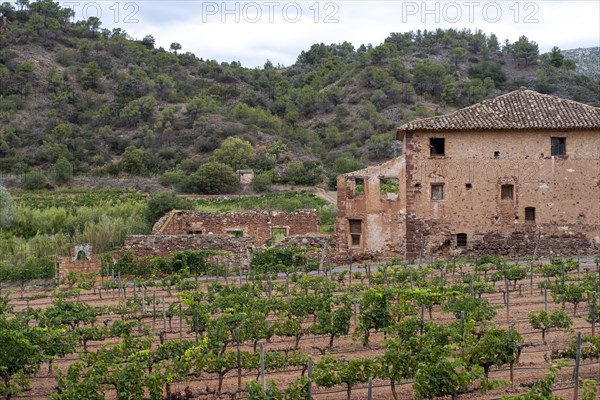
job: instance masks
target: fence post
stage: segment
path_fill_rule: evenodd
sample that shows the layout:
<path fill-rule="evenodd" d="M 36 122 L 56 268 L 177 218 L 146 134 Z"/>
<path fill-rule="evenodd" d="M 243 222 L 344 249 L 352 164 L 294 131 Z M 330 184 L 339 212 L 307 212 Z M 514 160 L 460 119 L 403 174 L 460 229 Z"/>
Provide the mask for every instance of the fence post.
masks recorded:
<path fill-rule="evenodd" d="M 372 378 L 369 378 L 368 383 L 368 396 L 367 394 L 368 400 L 372 400 Z"/>

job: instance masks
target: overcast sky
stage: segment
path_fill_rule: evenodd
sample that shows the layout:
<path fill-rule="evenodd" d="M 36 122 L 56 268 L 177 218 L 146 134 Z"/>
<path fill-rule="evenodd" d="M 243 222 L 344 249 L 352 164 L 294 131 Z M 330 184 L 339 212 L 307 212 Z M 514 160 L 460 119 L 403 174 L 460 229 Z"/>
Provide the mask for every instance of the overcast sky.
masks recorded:
<path fill-rule="evenodd" d="M 168 48 L 172 42 L 181 43 L 183 52 L 190 51 L 202 58 L 228 62 L 239 61 L 246 67 L 263 66 L 267 59 L 273 63 L 288 66 L 294 63 L 300 52 L 315 43 L 340 43 L 348 40 L 356 47 L 365 44 L 379 45 L 392 32 L 406 32 L 410 30 L 445 28 L 481 30 L 488 34 L 495 33 L 502 43 L 506 38 L 513 42 L 522 34 L 539 44 L 541 52 L 548 52 L 554 45 L 564 49 L 600 46 L 600 1 L 554 1 L 550 0 L 530 1 L 398 1 L 394 0 L 382 1 L 353 0 L 347 1 L 204 1 L 186 0 L 182 1 L 152 0 L 120 1 L 110 0 L 90 1 L 73 0 L 60 3 L 75 10 L 77 19 L 86 19 L 90 16 L 100 16 L 104 28 L 120 27 L 138 40 L 149 34 L 155 37 L 157 46 Z"/>

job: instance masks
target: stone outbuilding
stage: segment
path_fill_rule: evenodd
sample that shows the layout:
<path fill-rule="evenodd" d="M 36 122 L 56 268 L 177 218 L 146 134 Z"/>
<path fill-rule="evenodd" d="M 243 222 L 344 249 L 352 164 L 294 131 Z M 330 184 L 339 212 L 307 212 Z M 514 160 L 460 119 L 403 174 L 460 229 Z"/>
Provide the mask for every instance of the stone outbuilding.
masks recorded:
<path fill-rule="evenodd" d="M 174 210 L 162 217 L 154 226 L 152 231 L 152 235 L 221 235 L 239 238 L 246 237 L 251 237 L 257 247 L 275 244 L 287 237 L 295 235 L 318 234 L 320 230 L 320 222 L 316 210 L 299 210 L 294 212 L 272 211 L 217 212 L 189 211 L 182 211 Z"/>
<path fill-rule="evenodd" d="M 412 121 L 398 128 L 396 138 L 403 142 L 403 154 L 383 164 L 338 176 L 338 214 L 335 233 L 338 258 L 342 260 L 399 258 L 414 259 L 418 257 L 489 254 L 523 256 L 527 255 L 590 254 L 598 251 L 600 244 L 600 108 L 525 89 L 519 89 L 443 116 Z"/>

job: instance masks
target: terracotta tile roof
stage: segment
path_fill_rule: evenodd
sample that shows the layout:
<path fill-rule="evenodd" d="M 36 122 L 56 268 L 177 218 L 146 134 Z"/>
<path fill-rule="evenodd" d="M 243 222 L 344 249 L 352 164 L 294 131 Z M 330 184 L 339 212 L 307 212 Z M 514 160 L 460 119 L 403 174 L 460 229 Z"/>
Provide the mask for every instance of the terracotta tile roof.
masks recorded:
<path fill-rule="evenodd" d="M 416 130 L 435 131 L 443 130 L 447 131 L 466 130 L 488 130 L 505 129 L 509 130 L 532 129 L 600 129 L 600 109 L 592 106 L 550 95 L 541 94 L 532 90 L 521 89 L 489 99 L 446 115 L 412 121 L 399 127 L 398 131 L 412 131 Z"/>

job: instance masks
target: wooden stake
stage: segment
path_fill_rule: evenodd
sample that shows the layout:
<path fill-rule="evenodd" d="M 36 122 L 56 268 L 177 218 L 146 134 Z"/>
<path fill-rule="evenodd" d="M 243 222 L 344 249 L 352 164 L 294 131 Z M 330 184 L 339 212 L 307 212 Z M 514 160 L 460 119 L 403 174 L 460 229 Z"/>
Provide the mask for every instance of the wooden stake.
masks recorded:
<path fill-rule="evenodd" d="M 508 278 L 507 280 L 505 276 L 505 281 L 506 299 L 506 312 L 507 322 L 510 322 L 510 314 L 509 287 Z"/>
<path fill-rule="evenodd" d="M 307 392 L 307 400 L 312 400 L 312 369 L 313 371 L 312 362 L 312 358 L 309 354 L 307 361 L 307 371 L 308 377 Z"/>
<path fill-rule="evenodd" d="M 181 340 L 182 338 L 182 333 L 183 321 L 182 310 L 182 306 L 180 302 L 179 307 L 179 336 Z"/>
<path fill-rule="evenodd" d="M 166 310 L 165 297 L 163 294 L 162 299 L 162 309 L 163 325 L 163 329 L 166 333 Z"/>
<path fill-rule="evenodd" d="M 349 285 L 352 285 L 352 262 L 350 262 L 349 269 Z M 600 281 L 600 267 L 599 269 L 599 283 Z"/>
<path fill-rule="evenodd" d="M 196 343 L 198 343 L 199 329 L 199 322 L 198 311 L 196 310 L 194 310 L 194 323 L 195 339 Z"/>
<path fill-rule="evenodd" d="M 593 293 L 592 291 L 593 299 L 591 306 L 591 311 L 592 315 L 591 317 L 592 333 L 592 337 L 595 337 L 595 333 L 596 315 L 596 306 L 597 296 L 597 292 L 594 291 Z"/>
<path fill-rule="evenodd" d="M 236 328 L 236 333 L 237 351 L 236 356 L 237 354 L 237 371 L 238 389 L 242 389 L 242 373 L 241 358 L 240 339 L 240 335 L 239 328 Z"/>
<path fill-rule="evenodd" d="M 579 388 L 579 370 L 581 354 L 581 332 L 577 332 L 577 341 L 576 358 L 574 372 L 574 394 L 573 398 L 574 400 L 578 400 Z"/>
<path fill-rule="evenodd" d="M 261 382 L 263 390 L 267 389 L 266 388 L 266 381 L 264 365 L 264 344 L 260 342 L 260 370 Z"/>
<path fill-rule="evenodd" d="M 153 329 L 155 324 L 156 318 L 156 295 L 154 292 L 153 299 L 153 316 L 152 314 L 153 322 Z"/>
<path fill-rule="evenodd" d="M 548 308 L 547 293 L 547 285 L 548 284 L 544 283 L 544 305 L 546 313 L 548 312 Z"/>

